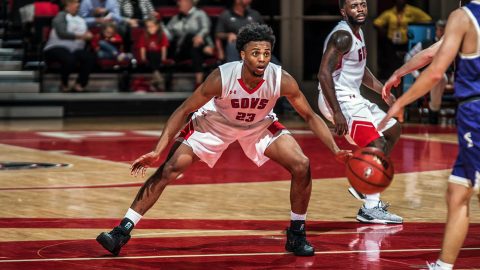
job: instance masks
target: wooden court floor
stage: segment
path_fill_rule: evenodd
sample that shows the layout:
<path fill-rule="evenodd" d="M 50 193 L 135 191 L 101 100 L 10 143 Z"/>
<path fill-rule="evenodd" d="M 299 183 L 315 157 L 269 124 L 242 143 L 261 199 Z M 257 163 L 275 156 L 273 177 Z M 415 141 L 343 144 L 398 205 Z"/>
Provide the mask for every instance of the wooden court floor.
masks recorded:
<path fill-rule="evenodd" d="M 302 122 L 290 121 L 285 123 L 311 161 L 313 188 L 308 214 L 307 229 L 310 241 L 316 248 L 316 256 L 307 258 L 299 258 L 285 252 L 283 246 L 285 242 L 284 229 L 289 223 L 289 174 L 271 161 L 259 169 L 244 156 L 238 143 L 232 144 L 212 170 L 202 163 L 194 164 L 185 174 L 166 190 L 160 199 L 133 231 L 133 237 L 118 257 L 112 257 L 94 241 L 99 232 L 110 230 L 124 215 L 144 179 L 129 176 L 130 161 L 154 147 L 166 119 L 156 117 L 140 118 L 93 118 L 89 119 L 0 121 L 0 202 L 3 207 L 0 216 L 0 269 L 304 269 L 425 269 L 425 261 L 437 258 L 444 226 L 446 207 L 444 197 L 447 178 L 458 151 L 455 128 L 451 126 L 404 125 L 402 137 L 392 153 L 396 173 L 393 184 L 382 194 L 382 199 L 391 203 L 390 210 L 404 217 L 405 223 L 401 225 L 372 225 L 359 223 L 354 219 L 361 203 L 349 195 L 343 166 L 335 162 L 332 155 Z M 471 204 L 471 227 L 455 269 L 480 269 L 480 206 L 475 196 Z M 352 149 L 342 138 L 338 138 L 339 146 Z M 48 167 L 46 163 L 66 165 Z"/>

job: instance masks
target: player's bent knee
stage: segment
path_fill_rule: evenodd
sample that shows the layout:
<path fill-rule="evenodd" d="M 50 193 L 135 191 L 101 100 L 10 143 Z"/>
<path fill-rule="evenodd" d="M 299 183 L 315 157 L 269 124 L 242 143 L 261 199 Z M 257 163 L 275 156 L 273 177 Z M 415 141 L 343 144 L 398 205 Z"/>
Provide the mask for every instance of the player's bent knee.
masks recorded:
<path fill-rule="evenodd" d="M 387 142 L 385 136 L 384 138 L 383 136 L 376 139 L 366 146 L 373 147 L 380 149 L 384 152 L 386 151 Z"/>
<path fill-rule="evenodd" d="M 446 198 L 448 206 L 451 207 L 459 206 L 467 204 L 468 206 L 471 197 L 473 193 L 471 188 L 467 188 L 463 186 L 459 185 L 449 185 L 447 190 L 447 194 Z"/>
<path fill-rule="evenodd" d="M 162 180 L 166 180 L 166 181 L 170 182 L 176 179 L 181 173 L 181 172 L 180 168 L 179 168 L 173 164 L 165 164 L 165 165 L 162 172 Z"/>
<path fill-rule="evenodd" d="M 308 157 L 304 156 L 300 157 L 302 158 L 299 158 L 292 164 L 291 165 L 290 171 L 292 175 L 299 176 L 303 175 L 308 174 L 310 167 L 310 162 Z"/>

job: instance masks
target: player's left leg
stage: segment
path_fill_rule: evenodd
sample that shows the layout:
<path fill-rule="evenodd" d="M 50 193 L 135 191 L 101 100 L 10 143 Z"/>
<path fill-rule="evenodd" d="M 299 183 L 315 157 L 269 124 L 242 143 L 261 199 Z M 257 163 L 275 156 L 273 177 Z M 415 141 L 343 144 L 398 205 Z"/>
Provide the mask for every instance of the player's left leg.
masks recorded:
<path fill-rule="evenodd" d="M 387 156 L 389 156 L 395 145 L 398 141 L 400 137 L 401 133 L 401 127 L 399 123 L 395 122 L 391 127 L 383 131 L 382 131 L 384 139 L 385 140 L 383 148 L 381 148 Z"/>
<path fill-rule="evenodd" d="M 292 178 L 291 183 L 290 195 L 291 207 L 291 224 L 287 231 L 287 242 L 285 247 L 287 251 L 293 252 L 296 256 L 310 256 L 314 255 L 315 250 L 306 239 L 305 225 L 306 215 L 311 193 L 312 185 L 309 160 L 304 154 L 299 145 L 291 135 L 282 135 L 267 147 L 264 153 L 265 156 L 278 163 L 290 172 Z"/>

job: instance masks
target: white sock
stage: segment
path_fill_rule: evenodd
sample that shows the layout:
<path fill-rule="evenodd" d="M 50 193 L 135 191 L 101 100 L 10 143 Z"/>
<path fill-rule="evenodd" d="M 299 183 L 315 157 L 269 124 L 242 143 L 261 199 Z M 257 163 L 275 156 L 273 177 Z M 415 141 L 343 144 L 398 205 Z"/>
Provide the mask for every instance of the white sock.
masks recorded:
<path fill-rule="evenodd" d="M 141 215 L 132 209 L 130 207 L 125 215 L 125 218 L 127 218 L 131 220 L 136 226 L 138 222 L 139 222 L 142 217 L 142 215 Z"/>
<path fill-rule="evenodd" d="M 435 268 L 433 269 L 440 270 L 452 270 L 453 268 L 453 264 L 444 263 L 444 262 L 439 259 L 436 261 Z"/>
<path fill-rule="evenodd" d="M 365 204 L 365 208 L 370 209 L 377 207 L 380 200 L 380 193 L 376 193 L 374 194 L 368 194 L 366 195 Z"/>
<path fill-rule="evenodd" d="M 291 220 L 301 220 L 305 221 L 306 219 L 307 214 L 306 213 L 304 214 L 297 214 L 291 211 Z"/>

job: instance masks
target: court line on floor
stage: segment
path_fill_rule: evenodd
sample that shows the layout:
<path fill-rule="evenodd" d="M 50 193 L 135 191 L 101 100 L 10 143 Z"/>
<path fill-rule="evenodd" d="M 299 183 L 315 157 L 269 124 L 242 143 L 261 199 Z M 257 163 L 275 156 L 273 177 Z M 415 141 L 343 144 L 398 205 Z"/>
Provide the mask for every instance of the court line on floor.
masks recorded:
<path fill-rule="evenodd" d="M 16 187 L 0 188 L 0 191 L 7 191 L 30 190 L 54 190 L 61 189 L 65 190 L 72 189 L 84 189 L 107 188 L 117 188 L 134 187 L 138 187 L 142 185 L 143 185 L 144 181 L 140 181 L 142 182 L 138 182 L 116 183 L 107 184 L 85 185 L 80 185 L 66 186 L 68 185 L 60 186 L 44 186 L 22 187 Z"/>
<path fill-rule="evenodd" d="M 272 252 L 268 253 L 230 253 L 208 254 L 195 254 L 173 255 L 142 256 L 114 257 L 95 257 L 73 258 L 56 258 L 34 259 L 5 260 L 0 260 L 0 263 L 29 262 L 61 261 L 75 261 L 98 260 L 123 260 L 146 259 L 158 259 L 181 258 L 195 258 L 218 257 L 233 257 L 256 256 L 280 256 L 290 254 L 292 254 L 287 252 Z M 315 252 L 316 255 L 326 255 L 364 253 L 388 253 L 411 252 L 437 252 L 441 250 L 438 248 L 432 248 L 430 249 L 403 249 L 381 250 L 362 250 L 340 251 L 325 251 Z M 469 251 L 480 250 L 480 247 L 476 248 L 462 248 L 461 251 Z"/>

